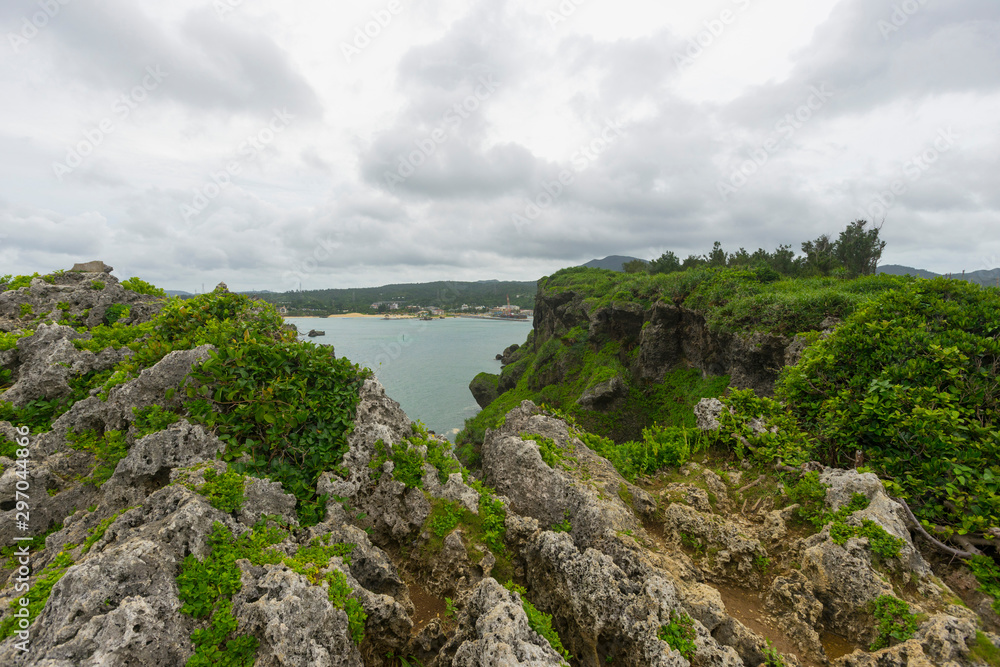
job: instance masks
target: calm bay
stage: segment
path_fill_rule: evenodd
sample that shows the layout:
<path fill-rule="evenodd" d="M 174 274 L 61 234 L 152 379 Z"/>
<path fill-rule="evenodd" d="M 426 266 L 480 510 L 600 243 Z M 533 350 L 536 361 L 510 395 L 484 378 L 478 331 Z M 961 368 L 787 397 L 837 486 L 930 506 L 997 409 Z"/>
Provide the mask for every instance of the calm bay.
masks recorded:
<path fill-rule="evenodd" d="M 467 318 L 449 318 L 424 321 L 414 319 L 336 318 L 287 318 L 304 337 L 311 329 L 325 331 L 325 335 L 307 339 L 319 344 L 333 344 L 337 356 L 372 369 L 390 397 L 399 403 L 410 419 L 422 421 L 428 428 L 453 440 L 467 418 L 475 416 L 480 410 L 467 385 L 480 372 L 500 373 L 500 362 L 494 358 L 512 343 L 523 344 L 531 327 L 531 321 L 508 321 Z"/>

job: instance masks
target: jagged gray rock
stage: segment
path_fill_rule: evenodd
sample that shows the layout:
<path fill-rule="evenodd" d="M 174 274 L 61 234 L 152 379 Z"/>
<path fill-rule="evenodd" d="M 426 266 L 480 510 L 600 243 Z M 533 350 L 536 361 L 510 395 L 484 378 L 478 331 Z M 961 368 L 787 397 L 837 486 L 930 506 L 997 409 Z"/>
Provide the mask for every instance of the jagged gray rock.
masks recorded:
<path fill-rule="evenodd" d="M 605 410 L 611 407 L 615 401 L 627 395 L 627 386 L 620 376 L 615 376 L 609 380 L 601 382 L 585 390 L 577 400 L 577 404 L 589 410 Z"/>
<path fill-rule="evenodd" d="M 525 401 L 509 413 L 503 426 L 498 431 L 489 431 L 482 447 L 483 479 L 501 495 L 509 498 L 511 511 L 535 518 L 543 525 L 552 526 L 568 518 L 572 527 L 571 534 L 581 545 L 588 546 L 607 531 L 636 531 L 641 529 L 639 522 L 619 496 L 619 489 L 630 487 L 608 461 L 598 456 L 570 434 L 563 421 L 535 413 L 537 408 L 531 401 Z M 522 434 L 535 434 L 552 440 L 562 453 L 562 464 L 551 467 L 542 460 L 538 443 L 521 437 Z M 588 478 L 586 482 L 581 481 L 585 473 Z"/>
<path fill-rule="evenodd" d="M 443 649 L 437 663 L 441 667 L 493 667 L 501 665 L 515 667 L 556 667 L 565 664 L 560 655 L 553 650 L 549 643 L 530 628 L 518 594 L 509 592 L 492 578 L 485 578 L 475 588 L 470 602 L 459 618 L 459 626 L 453 638 Z"/>
<path fill-rule="evenodd" d="M 707 431 L 718 430 L 720 426 L 718 419 L 724 407 L 721 401 L 716 398 L 702 398 L 694 408 L 698 429 Z"/>
<path fill-rule="evenodd" d="M 73 345 L 72 340 L 90 337 L 65 326 L 40 324 L 34 335 L 17 340 L 16 359 L 8 364 L 15 369 L 15 382 L 8 390 L 0 394 L 0 400 L 12 402 L 16 407 L 22 407 L 30 401 L 42 398 L 54 399 L 69 395 L 72 391 L 67 381 L 72 377 L 89 372 L 110 369 L 125 357 L 130 351 L 116 351 L 108 347 L 98 355 L 86 350 L 79 350 Z"/>
<path fill-rule="evenodd" d="M 116 305 L 129 307 L 128 316 L 123 315 L 120 308 L 116 309 L 122 324 L 136 324 L 147 321 L 160 310 L 163 302 L 161 298 L 138 293 L 124 288 L 109 270 L 93 272 L 70 271 L 32 280 L 28 287 L 0 292 L 0 331 L 13 331 L 19 329 L 29 329 L 37 322 L 60 322 L 85 325 L 91 327 L 104 323 L 109 307 Z M 98 268 L 96 262 L 88 268 Z M 100 263 L 100 269 L 110 268 Z"/>
<path fill-rule="evenodd" d="M 309 583 L 303 576 L 289 570 L 282 565 L 255 568 L 241 561 L 244 583 L 243 589 L 233 598 L 233 614 L 242 621 L 242 630 L 261 639 L 255 663 L 258 667 L 284 667 L 314 665 L 318 667 L 363 667 L 364 663 L 357 646 L 351 641 L 346 613 L 331 604 L 326 591 Z"/>

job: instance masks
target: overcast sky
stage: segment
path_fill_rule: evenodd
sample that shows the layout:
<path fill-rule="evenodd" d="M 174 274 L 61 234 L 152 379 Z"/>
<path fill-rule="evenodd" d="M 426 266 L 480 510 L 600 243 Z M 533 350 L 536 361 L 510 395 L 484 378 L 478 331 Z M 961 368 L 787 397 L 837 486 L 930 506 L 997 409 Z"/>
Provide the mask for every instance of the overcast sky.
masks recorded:
<path fill-rule="evenodd" d="M 682 256 L 707 252 L 716 239 L 728 250 L 798 244 L 861 218 L 883 220 L 884 262 L 944 272 L 1000 267 L 1000 3 L 992 0 L 730 0 L 699 3 L 657 0 L 386 0 L 334 3 L 317 0 L 0 0 L 0 273 L 46 272 L 101 258 L 122 278 L 137 275 L 167 288 L 199 291 L 224 279 L 233 289 L 304 289 L 436 280 L 533 279 L 609 253 L 653 258 L 670 249 Z"/>

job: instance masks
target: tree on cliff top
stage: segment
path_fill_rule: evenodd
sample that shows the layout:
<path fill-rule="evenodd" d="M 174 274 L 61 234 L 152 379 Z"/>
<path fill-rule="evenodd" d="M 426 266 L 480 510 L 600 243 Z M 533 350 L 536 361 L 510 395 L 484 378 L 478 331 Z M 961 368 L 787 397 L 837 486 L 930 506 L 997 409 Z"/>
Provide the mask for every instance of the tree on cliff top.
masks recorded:
<path fill-rule="evenodd" d="M 866 229 L 869 223 L 864 220 L 857 220 L 850 223 L 845 230 L 841 232 L 835 246 L 835 254 L 837 258 L 851 276 L 866 275 L 874 275 L 878 262 L 887 242 L 879 240 L 879 234 L 881 227 L 872 226 Z"/>

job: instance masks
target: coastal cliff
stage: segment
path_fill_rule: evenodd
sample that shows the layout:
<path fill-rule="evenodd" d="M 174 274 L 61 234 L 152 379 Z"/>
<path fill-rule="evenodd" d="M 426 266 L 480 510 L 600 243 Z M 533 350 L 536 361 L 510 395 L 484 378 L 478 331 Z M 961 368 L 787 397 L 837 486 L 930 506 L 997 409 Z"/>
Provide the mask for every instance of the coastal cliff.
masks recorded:
<path fill-rule="evenodd" d="M 817 466 L 797 482 L 733 458 L 661 468 L 651 475 L 626 475 L 597 451 L 603 444 L 564 414 L 521 400 L 484 434 L 477 471 L 464 469 L 447 442 L 414 424 L 368 372 L 290 335 L 272 309 L 220 288 L 185 302 L 163 299 L 153 287 L 133 281 L 127 289 L 109 273 L 41 276 L 0 294 L 2 365 L 0 479 L 1 544 L 11 545 L 0 564 L 0 663 L 14 665 L 422 665 L 429 667 L 520 665 L 749 666 L 837 665 L 841 667 L 997 664 L 996 620 L 990 598 L 957 579 L 912 536 L 904 511 L 873 474 Z M 622 367 L 640 377 L 694 355 L 682 345 L 657 348 L 651 330 L 698 330 L 697 317 L 659 305 L 628 318 L 615 310 L 584 308 L 578 294 L 543 305 L 533 340 L 506 355 L 508 369 L 581 328 L 580 312 L 591 313 L 588 336 L 623 347 Z M 722 407 L 705 400 L 698 406 L 701 429 L 719 429 Z M 766 362 L 733 362 L 764 383 Z M 94 306 L 92 291 L 122 297 Z M 803 522 L 804 506 L 828 521 Z"/>

